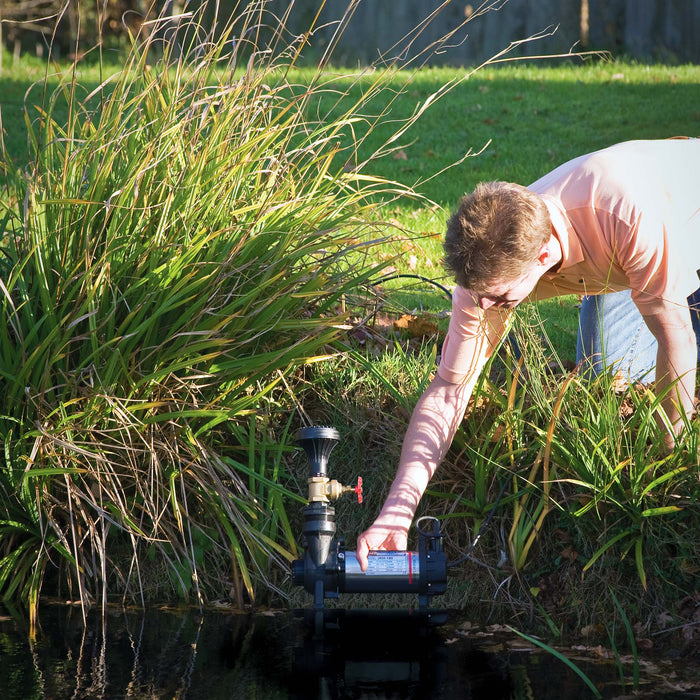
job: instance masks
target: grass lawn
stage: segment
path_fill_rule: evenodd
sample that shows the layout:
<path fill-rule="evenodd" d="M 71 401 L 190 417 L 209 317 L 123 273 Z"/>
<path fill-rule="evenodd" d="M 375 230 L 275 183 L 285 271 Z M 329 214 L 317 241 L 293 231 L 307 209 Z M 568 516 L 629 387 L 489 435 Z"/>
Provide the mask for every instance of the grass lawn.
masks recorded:
<path fill-rule="evenodd" d="M 669 66 L 597 61 L 582 63 L 531 62 L 481 70 L 458 84 L 432 106 L 404 137 L 396 151 L 375 162 L 370 171 L 411 186 L 431 201 L 431 205 L 419 200 L 394 202 L 387 207 L 386 218 L 397 223 L 396 241 L 386 247 L 403 260 L 395 265 L 399 271 L 417 273 L 449 286 L 451 282 L 441 269 L 442 237 L 446 218 L 462 196 L 481 181 L 505 180 L 529 184 L 568 159 L 623 141 L 700 134 L 700 66 Z M 540 305 L 550 338 L 564 360 L 574 361 L 577 318 L 576 297 L 546 301 Z M 418 106 L 441 87 L 466 75 L 465 71 L 443 68 L 421 69 L 390 107 L 397 120 L 408 117 Z M 402 299 L 409 308 L 440 310 L 446 303 L 441 291 L 406 279 L 394 282 L 395 289 L 418 290 Z M 360 152 L 365 158 L 390 135 L 390 124 L 375 129 Z M 461 161 L 468 151 L 475 154 Z"/>

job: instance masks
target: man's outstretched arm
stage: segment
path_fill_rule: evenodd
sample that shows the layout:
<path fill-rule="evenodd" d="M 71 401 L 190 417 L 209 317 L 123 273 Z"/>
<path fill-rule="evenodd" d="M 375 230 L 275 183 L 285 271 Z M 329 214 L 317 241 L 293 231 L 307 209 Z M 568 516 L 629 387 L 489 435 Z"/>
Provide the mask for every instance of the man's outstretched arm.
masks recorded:
<path fill-rule="evenodd" d="M 469 399 L 483 368 L 504 335 L 512 312 L 508 309 L 492 308 L 486 311 L 480 310 L 472 293 L 457 287 L 453 295 L 451 324 L 443 346 L 443 355 L 438 373 L 416 404 L 405 435 L 397 473 L 381 512 L 371 527 L 359 536 L 357 542 L 357 558 L 363 571 L 367 568 L 368 552 L 376 550 L 405 550 L 407 546 L 407 534 L 420 500 L 429 482 L 446 453 L 463 418 Z"/>
<path fill-rule="evenodd" d="M 373 550 L 405 550 L 407 546 L 407 534 L 420 500 L 438 465 L 445 455 L 462 420 L 472 388 L 468 383 L 452 384 L 436 376 L 416 404 L 404 439 L 398 470 L 385 503 L 379 515 L 371 527 L 359 536 L 357 543 L 357 558 L 363 571 L 367 568 L 368 551 Z"/>

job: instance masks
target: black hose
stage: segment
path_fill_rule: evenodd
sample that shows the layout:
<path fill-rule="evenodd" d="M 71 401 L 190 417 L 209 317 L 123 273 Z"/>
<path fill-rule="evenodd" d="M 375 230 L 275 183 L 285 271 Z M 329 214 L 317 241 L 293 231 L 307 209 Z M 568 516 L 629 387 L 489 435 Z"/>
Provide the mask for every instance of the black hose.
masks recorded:
<path fill-rule="evenodd" d="M 508 481 L 506 478 L 504 481 L 494 504 L 480 528 L 475 538 L 465 553 L 458 559 L 447 564 L 447 568 L 452 568 L 462 563 L 468 559 L 483 533 L 490 523 L 495 512 L 498 507 L 507 487 Z"/>
<path fill-rule="evenodd" d="M 452 292 L 446 287 L 434 280 L 421 275 L 404 273 L 399 273 L 395 274 L 391 274 L 381 278 L 371 283 L 373 287 L 385 282 L 402 278 L 408 278 L 417 279 L 432 285 L 440 289 L 446 296 L 448 300 L 452 301 Z"/>

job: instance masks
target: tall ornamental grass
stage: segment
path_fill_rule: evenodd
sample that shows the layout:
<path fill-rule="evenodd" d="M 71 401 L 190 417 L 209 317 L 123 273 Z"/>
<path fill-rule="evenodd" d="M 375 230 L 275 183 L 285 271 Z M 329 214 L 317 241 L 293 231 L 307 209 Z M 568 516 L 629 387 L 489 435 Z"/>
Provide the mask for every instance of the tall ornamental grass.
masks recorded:
<path fill-rule="evenodd" d="M 265 416 L 273 388 L 299 366 L 323 355 L 345 320 L 344 307 L 378 270 L 369 251 L 379 235 L 377 203 L 409 190 L 364 173 L 357 161 L 357 132 L 368 133 L 385 115 L 370 116 L 366 103 L 382 89 L 382 70 L 371 77 L 359 99 L 342 111 L 337 108 L 339 97 L 316 70 L 303 85 L 292 83 L 289 73 L 307 36 L 282 46 L 282 29 L 266 43 L 257 40 L 259 26 L 279 26 L 283 19 L 266 16 L 264 3 L 253 5 L 214 41 L 196 18 L 177 42 L 162 42 L 162 32 L 136 37 L 123 68 L 92 89 L 82 85 L 74 69 L 50 92 L 47 83 L 34 87 L 27 97 L 28 165 L 19 166 L 4 156 L 5 187 L 1 198 L 0 323 L 0 419 L 4 448 L 0 476 L 0 596 L 27 602 L 34 612 L 42 589 L 88 603 L 117 593 L 135 602 L 172 595 L 202 601 L 228 594 L 240 603 L 255 596 L 257 582 L 296 555 L 296 538 L 287 521 L 285 504 L 297 497 L 278 485 L 285 464 L 266 431 Z"/>
<path fill-rule="evenodd" d="M 418 514 L 441 518 L 448 562 L 469 559 L 450 571 L 444 606 L 466 609 L 471 619 L 518 623 L 551 635 L 578 634 L 603 620 L 620 621 L 618 600 L 633 623 L 653 638 L 692 623 L 686 609 L 697 588 L 700 554 L 698 547 L 700 500 L 700 426 L 695 415 L 669 454 L 655 417 L 661 405 L 651 386 L 625 385 L 610 374 L 590 380 L 562 364 L 543 333 L 547 330 L 534 307 L 524 306 L 517 310 L 511 342 L 506 342 L 482 376 L 451 447 L 420 504 Z M 365 482 L 365 507 L 340 507 L 337 528 L 350 540 L 371 524 L 389 490 L 412 408 L 436 370 L 439 337 L 427 337 L 418 345 L 415 339 L 394 334 L 383 342 L 366 338 L 367 350 L 311 366 L 306 373 L 331 423 L 341 426 L 345 453 L 334 457 L 333 474 L 345 483 L 359 472 Z M 417 545 L 415 527 L 409 534 L 409 548 Z"/>
<path fill-rule="evenodd" d="M 470 540 L 494 508 L 503 525 L 486 532 L 473 556 L 491 567 L 489 575 L 494 598 L 527 615 L 535 604 L 551 628 L 576 630 L 613 608 L 612 586 L 646 628 L 654 626 L 655 615 L 676 613 L 682 600 L 695 593 L 699 561 L 697 548 L 700 459 L 700 431 L 697 416 L 687 420 L 685 431 L 669 453 L 656 419 L 662 409 L 651 385 L 630 385 L 608 374 L 589 380 L 575 369 L 566 371 L 542 334 L 542 323 L 534 308 L 519 309 L 513 334 L 521 354 L 506 345 L 480 382 L 450 452 L 430 488 L 426 511 L 446 517 L 445 531 L 456 538 L 457 552 L 466 550 Z M 542 580 L 557 592 L 556 605 L 550 597 L 540 605 L 538 597 Z M 468 524 L 466 543 L 458 534 Z M 470 569 L 465 578 L 476 577 L 476 570 Z"/>

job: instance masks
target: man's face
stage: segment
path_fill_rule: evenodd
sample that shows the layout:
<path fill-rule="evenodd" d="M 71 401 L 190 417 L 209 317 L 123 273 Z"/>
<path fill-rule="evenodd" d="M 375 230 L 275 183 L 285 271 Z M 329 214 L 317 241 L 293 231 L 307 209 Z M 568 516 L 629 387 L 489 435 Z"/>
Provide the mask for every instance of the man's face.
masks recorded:
<path fill-rule="evenodd" d="M 489 285 L 488 291 L 481 294 L 474 293 L 474 297 L 478 306 L 485 310 L 494 306 L 507 309 L 513 308 L 523 301 L 532 291 L 538 282 L 543 272 L 542 266 L 536 260 L 521 277 L 509 282 L 499 282 L 495 281 Z"/>

